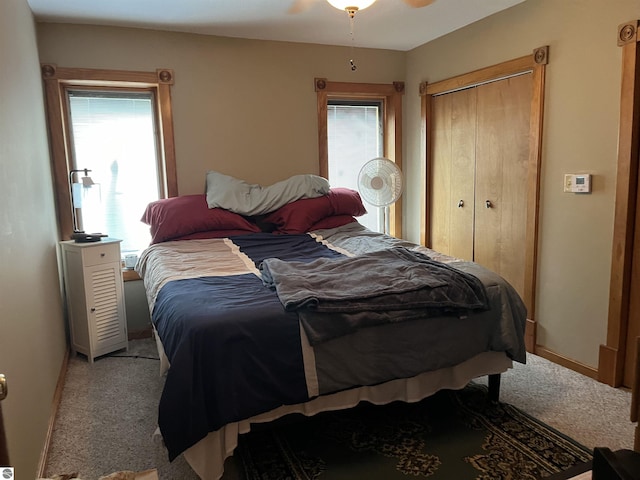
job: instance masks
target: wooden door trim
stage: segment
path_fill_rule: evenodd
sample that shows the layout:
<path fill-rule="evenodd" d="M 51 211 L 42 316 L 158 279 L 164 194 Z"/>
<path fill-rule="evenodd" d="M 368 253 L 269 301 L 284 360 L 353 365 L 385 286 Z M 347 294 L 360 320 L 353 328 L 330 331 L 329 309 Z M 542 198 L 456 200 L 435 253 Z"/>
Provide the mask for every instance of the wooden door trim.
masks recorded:
<path fill-rule="evenodd" d="M 433 96 L 479 85 L 487 82 L 499 80 L 507 77 L 532 71 L 535 64 L 533 61 L 533 55 L 529 55 L 518 58 L 495 65 L 474 71 L 427 85 L 420 91 L 421 96 L 429 95 Z"/>
<path fill-rule="evenodd" d="M 0 466 L 9 466 L 11 465 L 9 457 L 8 449 L 7 440 L 3 417 L 2 407 L 0 403 Z"/>
<path fill-rule="evenodd" d="M 427 189 L 430 179 L 431 161 L 430 146 L 431 114 L 432 96 L 474 86 L 480 84 L 530 72 L 533 76 L 533 84 L 530 126 L 529 164 L 527 183 L 527 237 L 525 256 L 524 301 L 528 310 L 525 338 L 527 350 L 533 353 L 536 343 L 535 298 L 536 291 L 539 199 L 544 103 L 545 73 L 549 50 L 548 45 L 534 49 L 532 54 L 431 84 L 424 82 L 420 84 L 422 124 L 421 147 L 421 156 L 425 159 L 422 182 L 424 201 L 422 206 L 420 242 L 428 247 L 430 241 L 429 196 Z"/>
<path fill-rule="evenodd" d="M 598 371 L 598 379 L 614 387 L 621 386 L 623 378 L 629 306 L 634 233 L 635 227 L 636 201 L 638 189 L 638 156 L 640 149 L 640 76 L 637 71 L 640 66 L 640 48 L 638 48 L 638 30 L 640 19 L 619 25 L 617 41 L 622 50 L 621 94 L 616 188 L 608 319 L 606 344 L 600 345 Z"/>

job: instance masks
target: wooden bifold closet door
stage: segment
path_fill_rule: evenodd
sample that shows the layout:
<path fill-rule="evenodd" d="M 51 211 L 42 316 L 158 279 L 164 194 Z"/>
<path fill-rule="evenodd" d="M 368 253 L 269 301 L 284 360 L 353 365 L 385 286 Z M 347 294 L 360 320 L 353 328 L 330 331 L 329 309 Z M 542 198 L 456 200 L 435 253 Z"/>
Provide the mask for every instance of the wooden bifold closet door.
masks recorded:
<path fill-rule="evenodd" d="M 532 81 L 532 75 L 528 73 L 433 97 L 432 104 L 430 209 L 430 244 L 433 249 L 456 257 L 475 261 L 500 274 L 509 281 L 520 294 L 524 294 L 525 252 L 527 210 L 527 170 L 528 166 Z"/>

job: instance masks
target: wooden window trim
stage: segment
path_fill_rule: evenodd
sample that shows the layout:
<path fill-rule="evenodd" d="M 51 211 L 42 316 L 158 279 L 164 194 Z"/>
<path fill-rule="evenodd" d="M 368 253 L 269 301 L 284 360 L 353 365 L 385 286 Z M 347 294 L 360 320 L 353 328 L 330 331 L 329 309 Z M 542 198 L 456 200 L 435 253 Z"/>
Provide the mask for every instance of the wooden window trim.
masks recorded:
<path fill-rule="evenodd" d="M 404 92 L 404 82 L 395 82 L 388 84 L 355 83 L 349 82 L 333 82 L 323 78 L 315 78 L 315 89 L 317 95 L 319 167 L 320 176 L 328 178 L 328 143 L 327 120 L 327 105 L 329 99 L 361 99 L 382 100 L 383 105 L 384 147 L 383 155 L 396 163 L 402 171 L 402 104 Z M 389 208 L 390 234 L 398 238 L 402 238 L 402 197 Z"/>
<path fill-rule="evenodd" d="M 170 197 L 178 195 L 176 162 L 170 87 L 174 82 L 173 70 L 167 69 L 159 69 L 154 72 L 147 72 L 57 67 L 53 64 L 42 64 L 41 69 L 44 85 L 55 197 L 60 240 L 70 238 L 73 231 L 72 208 L 68 173 L 73 164 L 70 134 L 66 129 L 67 104 L 65 98 L 65 90 L 71 87 L 97 87 L 143 89 L 154 91 L 158 119 L 161 162 L 159 170 L 161 196 Z"/>
<path fill-rule="evenodd" d="M 528 175 L 527 184 L 527 224 L 526 228 L 524 301 L 527 307 L 527 322 L 525 336 L 526 349 L 533 353 L 536 348 L 535 291 L 537 276 L 537 253 L 540 179 L 544 102 L 545 78 L 546 66 L 548 62 L 548 45 L 534 49 L 532 54 L 431 84 L 424 82 L 419 85 L 419 92 L 421 99 L 421 156 L 424 160 L 422 172 L 421 204 L 423 209 L 420 222 L 420 242 L 428 247 L 430 237 L 429 226 L 429 202 L 428 187 L 430 179 L 431 160 L 430 155 L 430 133 L 432 97 L 435 95 L 466 88 L 518 74 L 532 72 L 533 87 L 530 120 Z"/>

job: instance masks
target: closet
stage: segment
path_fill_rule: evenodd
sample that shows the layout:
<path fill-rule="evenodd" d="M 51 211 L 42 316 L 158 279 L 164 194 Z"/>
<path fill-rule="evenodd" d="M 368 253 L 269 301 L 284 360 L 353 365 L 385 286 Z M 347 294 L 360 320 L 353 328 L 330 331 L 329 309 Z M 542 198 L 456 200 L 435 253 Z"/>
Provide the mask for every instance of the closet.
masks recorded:
<path fill-rule="evenodd" d="M 423 197 L 424 208 L 420 228 L 420 242 L 427 246 L 459 258 L 473 260 L 500 274 L 510 282 L 521 295 L 527 308 L 525 340 L 529 352 L 544 353 L 536 344 L 535 290 L 536 286 L 539 200 L 545 82 L 545 73 L 549 55 L 549 46 L 542 46 L 527 55 L 432 83 L 422 82 L 419 87 L 422 123 L 421 148 L 424 156 Z"/>
<path fill-rule="evenodd" d="M 435 250 L 460 258 L 474 261 L 498 273 L 508 280 L 523 297 L 525 293 L 525 271 L 526 255 L 529 145 L 532 96 L 532 72 L 521 74 L 438 95 L 432 96 L 431 105 L 429 207 L 429 245 Z"/>

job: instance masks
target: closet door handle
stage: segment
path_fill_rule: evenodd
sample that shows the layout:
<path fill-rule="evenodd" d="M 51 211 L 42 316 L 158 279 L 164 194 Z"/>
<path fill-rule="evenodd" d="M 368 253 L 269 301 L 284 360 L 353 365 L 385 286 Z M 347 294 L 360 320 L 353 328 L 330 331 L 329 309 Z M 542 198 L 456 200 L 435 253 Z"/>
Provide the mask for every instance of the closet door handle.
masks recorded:
<path fill-rule="evenodd" d="M 486 200 L 485 203 L 487 209 L 492 208 L 493 206 L 490 200 Z"/>
<path fill-rule="evenodd" d="M 457 208 L 462 208 L 464 206 L 464 202 L 461 198 L 461 201 L 460 199 L 457 206 L 459 207 Z"/>

